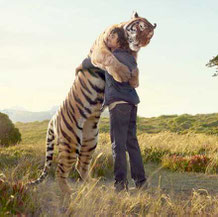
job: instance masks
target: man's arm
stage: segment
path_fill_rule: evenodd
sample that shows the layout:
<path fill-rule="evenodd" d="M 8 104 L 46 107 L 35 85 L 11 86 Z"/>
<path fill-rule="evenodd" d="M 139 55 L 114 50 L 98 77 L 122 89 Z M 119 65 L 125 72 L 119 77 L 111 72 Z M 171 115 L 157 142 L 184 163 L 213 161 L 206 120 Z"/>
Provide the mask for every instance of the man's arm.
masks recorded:
<path fill-rule="evenodd" d="M 86 58 L 85 58 L 81 64 L 77 67 L 75 71 L 75 75 L 77 75 L 79 71 L 83 69 L 96 68 L 92 63 L 90 58 L 88 57 Z"/>
<path fill-rule="evenodd" d="M 80 64 L 75 70 L 75 76 L 77 76 L 78 72 L 83 69 L 82 64 Z"/>

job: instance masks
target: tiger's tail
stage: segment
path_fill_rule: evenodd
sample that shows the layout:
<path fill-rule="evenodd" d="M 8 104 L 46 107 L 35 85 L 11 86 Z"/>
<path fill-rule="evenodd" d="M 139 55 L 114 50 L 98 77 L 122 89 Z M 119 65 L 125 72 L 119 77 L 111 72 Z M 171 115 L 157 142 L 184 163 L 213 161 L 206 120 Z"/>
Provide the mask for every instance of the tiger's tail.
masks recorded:
<path fill-rule="evenodd" d="M 48 174 L 48 172 L 51 166 L 53 158 L 54 150 L 55 136 L 53 122 L 53 118 L 49 123 L 47 131 L 46 142 L 46 155 L 44 168 L 42 173 L 40 177 L 37 179 L 28 183 L 27 182 L 27 186 L 31 186 L 36 185 L 40 183 L 45 179 Z"/>

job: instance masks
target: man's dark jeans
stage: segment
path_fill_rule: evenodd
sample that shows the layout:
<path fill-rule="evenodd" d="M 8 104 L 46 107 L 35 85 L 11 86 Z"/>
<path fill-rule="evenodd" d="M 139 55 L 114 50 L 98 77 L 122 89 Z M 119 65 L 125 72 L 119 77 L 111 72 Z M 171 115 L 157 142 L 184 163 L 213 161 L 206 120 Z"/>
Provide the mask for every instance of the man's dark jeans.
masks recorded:
<path fill-rule="evenodd" d="M 130 161 L 131 172 L 131 176 L 134 180 L 137 188 L 140 184 L 144 184 L 146 180 L 145 175 L 141 154 L 136 134 L 136 128 L 137 106 L 126 103 L 118 104 L 110 111 L 110 132 L 114 162 L 114 167 L 115 185 L 121 183 L 127 183 L 127 168 L 126 151 L 128 152 Z"/>

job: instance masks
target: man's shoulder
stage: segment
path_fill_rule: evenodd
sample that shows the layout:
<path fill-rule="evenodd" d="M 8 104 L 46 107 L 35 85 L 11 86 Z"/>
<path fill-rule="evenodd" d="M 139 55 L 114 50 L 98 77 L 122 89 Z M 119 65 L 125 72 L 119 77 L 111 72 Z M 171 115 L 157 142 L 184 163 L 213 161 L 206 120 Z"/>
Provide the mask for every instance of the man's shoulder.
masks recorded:
<path fill-rule="evenodd" d="M 118 54 L 123 54 L 132 56 L 132 55 L 128 50 L 120 48 L 118 48 L 114 50 L 113 53 Z"/>
<path fill-rule="evenodd" d="M 127 63 L 135 65 L 137 65 L 135 57 L 127 50 L 121 49 L 117 49 L 113 51 L 113 55 L 120 61 L 125 64 Z"/>

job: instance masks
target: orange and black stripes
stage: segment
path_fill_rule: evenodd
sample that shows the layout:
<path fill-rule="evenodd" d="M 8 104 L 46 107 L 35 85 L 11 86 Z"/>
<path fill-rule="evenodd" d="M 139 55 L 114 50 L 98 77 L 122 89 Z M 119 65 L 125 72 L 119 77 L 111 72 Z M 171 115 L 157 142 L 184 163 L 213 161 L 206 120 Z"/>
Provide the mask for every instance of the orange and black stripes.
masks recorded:
<path fill-rule="evenodd" d="M 43 181 L 47 175 L 53 158 L 54 150 L 54 143 L 56 138 L 59 150 L 58 157 L 57 175 L 59 182 L 66 187 L 67 185 L 65 180 L 68 175 L 73 163 L 77 161 L 77 169 L 83 180 L 87 175 L 88 171 L 88 167 L 92 158 L 92 155 L 97 145 L 97 141 L 98 131 L 97 126 L 100 115 L 100 110 L 103 99 L 105 81 L 104 75 L 101 71 L 96 69 L 97 70 L 81 70 L 74 82 L 66 98 L 56 114 L 49 123 L 46 141 L 47 146 L 46 151 L 46 159 L 44 169 L 41 176 L 36 180 L 28 184 L 37 184 Z"/>

